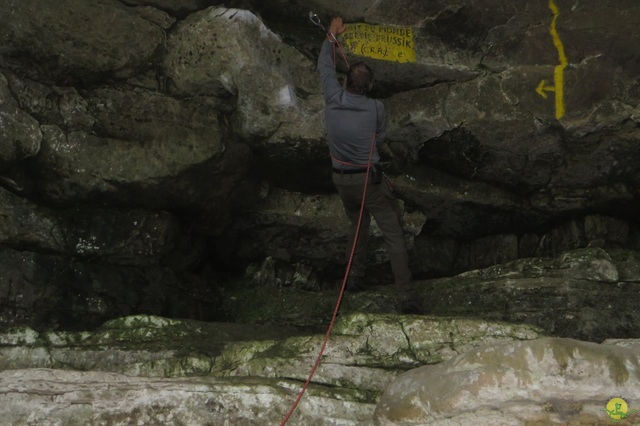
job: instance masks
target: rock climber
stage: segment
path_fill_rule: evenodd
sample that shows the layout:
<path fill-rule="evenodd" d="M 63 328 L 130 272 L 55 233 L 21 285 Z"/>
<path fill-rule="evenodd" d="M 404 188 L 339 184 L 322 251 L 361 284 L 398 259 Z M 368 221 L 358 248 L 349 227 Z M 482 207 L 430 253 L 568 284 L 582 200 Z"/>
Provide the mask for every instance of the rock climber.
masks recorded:
<path fill-rule="evenodd" d="M 351 224 L 350 238 L 347 247 L 347 259 L 350 255 L 359 220 L 365 181 L 367 188 L 358 238 L 347 281 L 346 292 L 359 292 L 366 289 L 364 279 L 366 268 L 367 247 L 371 217 L 375 219 L 389 248 L 388 253 L 396 287 L 397 297 L 400 313 L 415 314 L 422 312 L 409 264 L 409 260 L 401 222 L 401 209 L 382 170 L 378 148 L 385 138 L 386 117 L 383 103 L 368 96 L 373 87 L 374 78 L 371 68 L 362 62 L 355 63 L 349 67 L 344 86 L 339 82 L 333 57 L 334 43 L 338 43 L 337 37 L 345 31 L 346 27 L 341 17 L 332 19 L 327 31 L 327 36 L 322 45 L 317 65 L 321 80 L 325 102 L 325 120 L 333 171 L 332 178 Z"/>

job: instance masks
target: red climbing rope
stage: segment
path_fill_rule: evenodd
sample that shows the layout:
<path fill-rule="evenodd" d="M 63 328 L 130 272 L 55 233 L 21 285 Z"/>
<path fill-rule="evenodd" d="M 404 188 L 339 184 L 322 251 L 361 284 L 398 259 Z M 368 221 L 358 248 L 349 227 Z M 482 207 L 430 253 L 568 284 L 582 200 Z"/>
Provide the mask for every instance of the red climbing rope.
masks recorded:
<path fill-rule="evenodd" d="M 376 136 L 374 131 L 370 150 L 368 163 L 361 166 L 367 168 L 360 211 L 352 246 L 341 288 L 330 323 L 324 337 L 320 350 L 316 359 L 304 384 L 295 401 L 279 426 L 284 426 L 287 422 L 294 412 L 306 391 L 320 363 L 332 331 L 343 298 L 359 235 L 363 216 L 367 190 Z M 334 65 L 336 62 L 336 50 L 340 52 L 347 66 L 349 66 L 346 56 L 340 44 L 333 34 L 327 33 L 333 43 L 333 51 Z M 319 21 L 313 22 L 319 25 Z"/>
<path fill-rule="evenodd" d="M 333 46 L 333 52 L 334 64 L 336 64 L 336 51 L 339 51 L 348 69 L 350 68 L 346 55 L 341 45 L 337 39 L 332 33 L 328 32 L 327 34 L 330 39 L 331 39 Z"/>
<path fill-rule="evenodd" d="M 345 290 L 348 278 L 356 248 L 363 216 L 366 196 L 372 159 L 375 143 L 375 132 L 372 140 L 366 174 L 359 216 L 358 221 L 348 262 L 341 288 L 334 311 L 318 355 L 306 380 L 294 403 L 282 421 L 280 426 L 284 426 L 292 415 L 306 391 L 320 363 L 334 325 Z"/>

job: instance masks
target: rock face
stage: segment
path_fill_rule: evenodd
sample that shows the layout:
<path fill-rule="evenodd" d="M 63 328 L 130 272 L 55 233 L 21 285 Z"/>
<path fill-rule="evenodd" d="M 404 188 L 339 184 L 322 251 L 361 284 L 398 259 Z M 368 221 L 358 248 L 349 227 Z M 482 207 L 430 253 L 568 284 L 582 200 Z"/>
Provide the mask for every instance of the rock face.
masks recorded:
<path fill-rule="evenodd" d="M 599 344 L 544 336 L 535 327 L 470 319 L 370 314 L 343 315 L 337 320 L 322 361 L 298 406 L 290 411 L 323 341 L 323 335 L 301 334 L 293 328 L 183 321 L 151 316 L 136 316 L 112 320 L 93 332 L 40 332 L 24 327 L 0 335 L 0 391 L 4 395 L 0 413 L 6 425 L 39 424 L 231 424 L 257 425 L 279 424 L 286 418 L 290 425 L 356 425 L 453 424 L 504 425 L 535 424 L 605 424 L 625 418 L 634 425 L 638 387 L 639 342 L 625 339 Z M 613 396 L 630 405 L 606 413 Z"/>
<path fill-rule="evenodd" d="M 71 421 L 84 424 L 97 424 L 113 422 L 144 424 L 236 424 L 259 425 L 280 423 L 292 405 L 323 341 L 323 335 L 301 335 L 292 328 L 205 323 L 144 316 L 115 319 L 94 332 L 38 332 L 30 328 L 15 329 L 10 333 L 0 335 L 0 390 L 4 395 L 0 414 L 11 426 L 27 423 L 43 424 Z M 486 344 L 500 345 L 515 340 L 538 338 L 542 336 L 535 327 L 462 319 L 446 319 L 356 314 L 342 316 L 337 323 L 322 364 L 304 398 L 288 425 L 361 424 L 371 419 L 377 400 L 384 389 L 398 374 L 417 365 L 436 363 Z"/>
<path fill-rule="evenodd" d="M 0 64 L 0 211 L 10 212 L 0 245 L 34 261 L 43 278 L 63 270 L 82 271 L 100 269 L 109 273 L 83 273 L 81 297 L 103 307 L 76 314 L 75 319 L 96 325 L 116 316 L 140 313 L 232 320 L 223 309 L 225 287 L 249 284 L 256 272 L 273 265 L 281 272 L 263 273 L 261 280 L 278 280 L 313 289 L 335 288 L 343 270 L 347 226 L 330 179 L 323 119 L 323 103 L 315 65 L 322 34 L 296 2 L 231 1 L 224 8 L 199 1 L 63 1 L 45 5 L 30 0 L 4 2 L 0 22 L 1 59 Z M 408 0 L 399 8 L 394 0 L 341 5 L 319 1 L 309 5 L 323 18 L 340 12 L 348 22 L 409 27 L 415 63 L 365 58 L 377 75 L 374 96 L 381 98 L 388 113 L 387 143 L 382 151 L 388 172 L 405 207 L 405 227 L 416 279 L 442 277 L 532 256 L 551 256 L 598 241 L 603 247 L 640 249 L 637 218 L 639 65 L 634 27 L 639 12 L 634 2 L 528 2 L 515 6 L 492 0 L 481 6 L 448 1 L 426 5 Z M 3 316 L 6 323 L 63 323 L 64 299 L 47 315 L 30 312 L 51 294 L 66 294 L 65 284 L 41 283 L 37 277 L 28 287 L 50 288 L 47 292 L 31 291 L 26 305 L 15 305 L 15 297 L 1 300 L 16 313 Z M 383 242 L 378 233 L 372 242 L 370 282 L 385 285 L 391 281 Z M 119 278 L 135 267 L 141 284 L 132 284 L 136 302 L 121 292 Z M 153 290 L 145 284 L 156 280 L 157 270 L 170 279 Z M 143 303 L 142 291 L 160 303 Z M 206 299 L 208 315 L 194 299 Z M 348 50 L 349 62 L 364 58 Z"/>
<path fill-rule="evenodd" d="M 383 100 L 388 116 L 387 139 L 381 153 L 404 209 L 403 221 L 413 269 L 429 319 L 397 320 L 384 241 L 375 227 L 371 241 L 366 293 L 347 296 L 341 308 L 340 344 L 328 356 L 336 368 L 321 368 L 296 423 L 324 424 L 328 415 L 337 424 L 431 421 L 456 418 L 507 423 L 518 410 L 525 422 L 607 423 L 595 407 L 636 388 L 621 379 L 612 381 L 590 402 L 580 394 L 566 406 L 561 385 L 547 400 L 534 394 L 551 386 L 542 379 L 523 390 L 507 386 L 522 372 L 514 368 L 505 379 L 501 420 L 484 406 L 492 391 L 475 388 L 474 398 L 443 401 L 434 412 L 427 409 L 433 396 L 425 395 L 416 407 L 372 414 L 380 395 L 397 374 L 420 365 L 437 363 L 478 350 L 487 371 L 510 350 L 535 370 L 558 364 L 550 378 L 565 380 L 563 362 L 588 354 L 601 373 L 566 381 L 578 386 L 620 371 L 616 363 L 623 359 L 630 378 L 636 361 L 629 353 L 585 343 L 638 337 L 635 302 L 640 283 L 639 171 L 640 111 L 640 10 L 636 0 L 429 2 L 410 0 L 314 1 L 199 0 L 5 0 L 0 7 L 0 327 L 13 337 L 14 327 L 29 326 L 21 341 L 4 348 L 0 386 L 12 405 L 1 405 L 2 415 L 15 423 L 63 423 L 81 413 L 86 423 L 121 422 L 224 424 L 229 416 L 247 424 L 278 423 L 312 360 L 319 333 L 328 323 L 344 273 L 347 224 L 331 180 L 323 117 L 323 102 L 315 64 L 323 34 L 308 18 L 310 7 L 324 21 L 340 13 L 348 23 L 362 23 L 364 37 L 373 37 L 373 25 L 410 35 L 415 61 L 401 62 L 363 56 L 347 49 L 348 63 L 365 59 L 377 76 L 373 96 Z M 196 319 L 212 323 L 205 333 L 215 335 L 221 321 L 241 323 L 248 328 L 272 324 L 286 341 L 260 338 L 243 328 L 244 337 L 166 353 L 170 362 L 104 342 L 100 326 L 112 319 L 138 316 Z M 551 336 L 577 340 L 548 340 L 512 346 L 490 333 L 502 349 L 480 349 L 475 330 L 491 329 L 496 321 L 508 322 L 505 328 L 538 327 L 527 339 Z M 110 347 L 95 352 L 95 364 L 83 364 L 77 352 L 64 349 L 93 343 Z M 129 399 L 121 406 L 105 384 L 112 381 Z M 519 392 L 534 392 L 522 405 L 513 404 Z M 47 405 L 51 392 L 58 396 L 64 407 Z M 528 353 L 560 355 L 556 363 Z M 85 330 L 68 341 L 61 333 Z M 262 406 L 276 406 L 275 414 L 262 413 Z M 29 383 L 26 393 L 17 392 L 19 382 Z M 431 342 L 424 329 L 442 337 Z M 61 371 L 64 365 L 90 372 Z M 353 314 L 360 325 L 346 325 Z M 144 365 L 151 377 L 137 375 Z M 142 395 L 154 392 L 155 404 Z M 286 347 L 294 356 L 280 356 Z"/>
<path fill-rule="evenodd" d="M 469 424 L 490 425 L 545 424 L 549 425 L 572 424 L 607 424 L 611 421 L 637 423 L 638 417 L 635 410 L 624 408 L 623 414 L 609 415 L 605 410 L 609 401 L 620 394 L 622 400 L 631 398 L 638 393 L 640 360 L 638 351 L 620 347 L 593 344 L 567 339 L 546 338 L 471 351 L 436 366 L 419 367 L 398 377 L 381 398 L 375 413 L 373 425 L 415 424 L 428 425 L 450 425 Z"/>
<path fill-rule="evenodd" d="M 422 281 L 418 284 L 419 302 L 427 314 L 442 317 L 451 316 L 537 325 L 549 335 L 598 342 L 614 337 L 632 337 L 637 335 L 637 325 L 640 321 L 636 306 L 637 295 L 640 290 L 640 254 L 635 251 L 591 247 L 565 252 L 554 258 L 532 258 L 520 259 L 486 268 L 468 271 L 455 276 Z M 292 325 L 310 329 L 322 329 L 329 323 L 338 294 L 337 290 L 304 289 L 302 273 L 286 275 L 284 269 L 274 262 L 268 262 L 254 275 L 254 288 L 248 289 L 229 290 L 230 297 L 224 302 L 225 310 L 242 323 Z M 346 295 L 340 307 L 341 312 L 398 313 L 394 298 L 394 286 L 372 286 L 366 292 Z M 269 276 L 270 282 L 260 281 Z M 289 278 L 290 284 L 282 283 Z"/>

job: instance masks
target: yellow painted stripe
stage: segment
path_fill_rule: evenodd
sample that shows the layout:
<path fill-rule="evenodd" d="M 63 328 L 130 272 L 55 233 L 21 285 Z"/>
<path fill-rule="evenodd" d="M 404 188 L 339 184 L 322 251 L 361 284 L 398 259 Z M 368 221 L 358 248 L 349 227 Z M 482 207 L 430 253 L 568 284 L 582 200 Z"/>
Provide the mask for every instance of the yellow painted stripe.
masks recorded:
<path fill-rule="evenodd" d="M 554 1 L 550 0 L 549 2 L 549 6 L 554 16 L 550 28 L 550 33 L 552 37 L 554 45 L 557 48 L 560 64 L 554 67 L 554 73 L 555 99 L 556 114 L 556 118 L 559 119 L 563 117 L 565 113 L 564 94 L 563 88 L 564 80 L 564 70 L 567 66 L 568 62 L 561 39 L 558 34 L 556 25 L 558 17 L 560 13 L 558 8 Z"/>

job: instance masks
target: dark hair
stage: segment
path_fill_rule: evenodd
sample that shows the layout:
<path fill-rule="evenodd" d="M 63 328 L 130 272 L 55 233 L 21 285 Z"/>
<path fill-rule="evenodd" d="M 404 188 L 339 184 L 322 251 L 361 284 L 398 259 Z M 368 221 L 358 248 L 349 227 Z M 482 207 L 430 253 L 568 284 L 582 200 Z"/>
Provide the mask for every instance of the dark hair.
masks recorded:
<path fill-rule="evenodd" d="M 363 95 L 367 94 L 372 89 L 373 83 L 373 70 L 363 62 L 358 62 L 350 66 L 350 68 L 347 76 L 346 85 L 347 90 L 353 93 Z"/>

